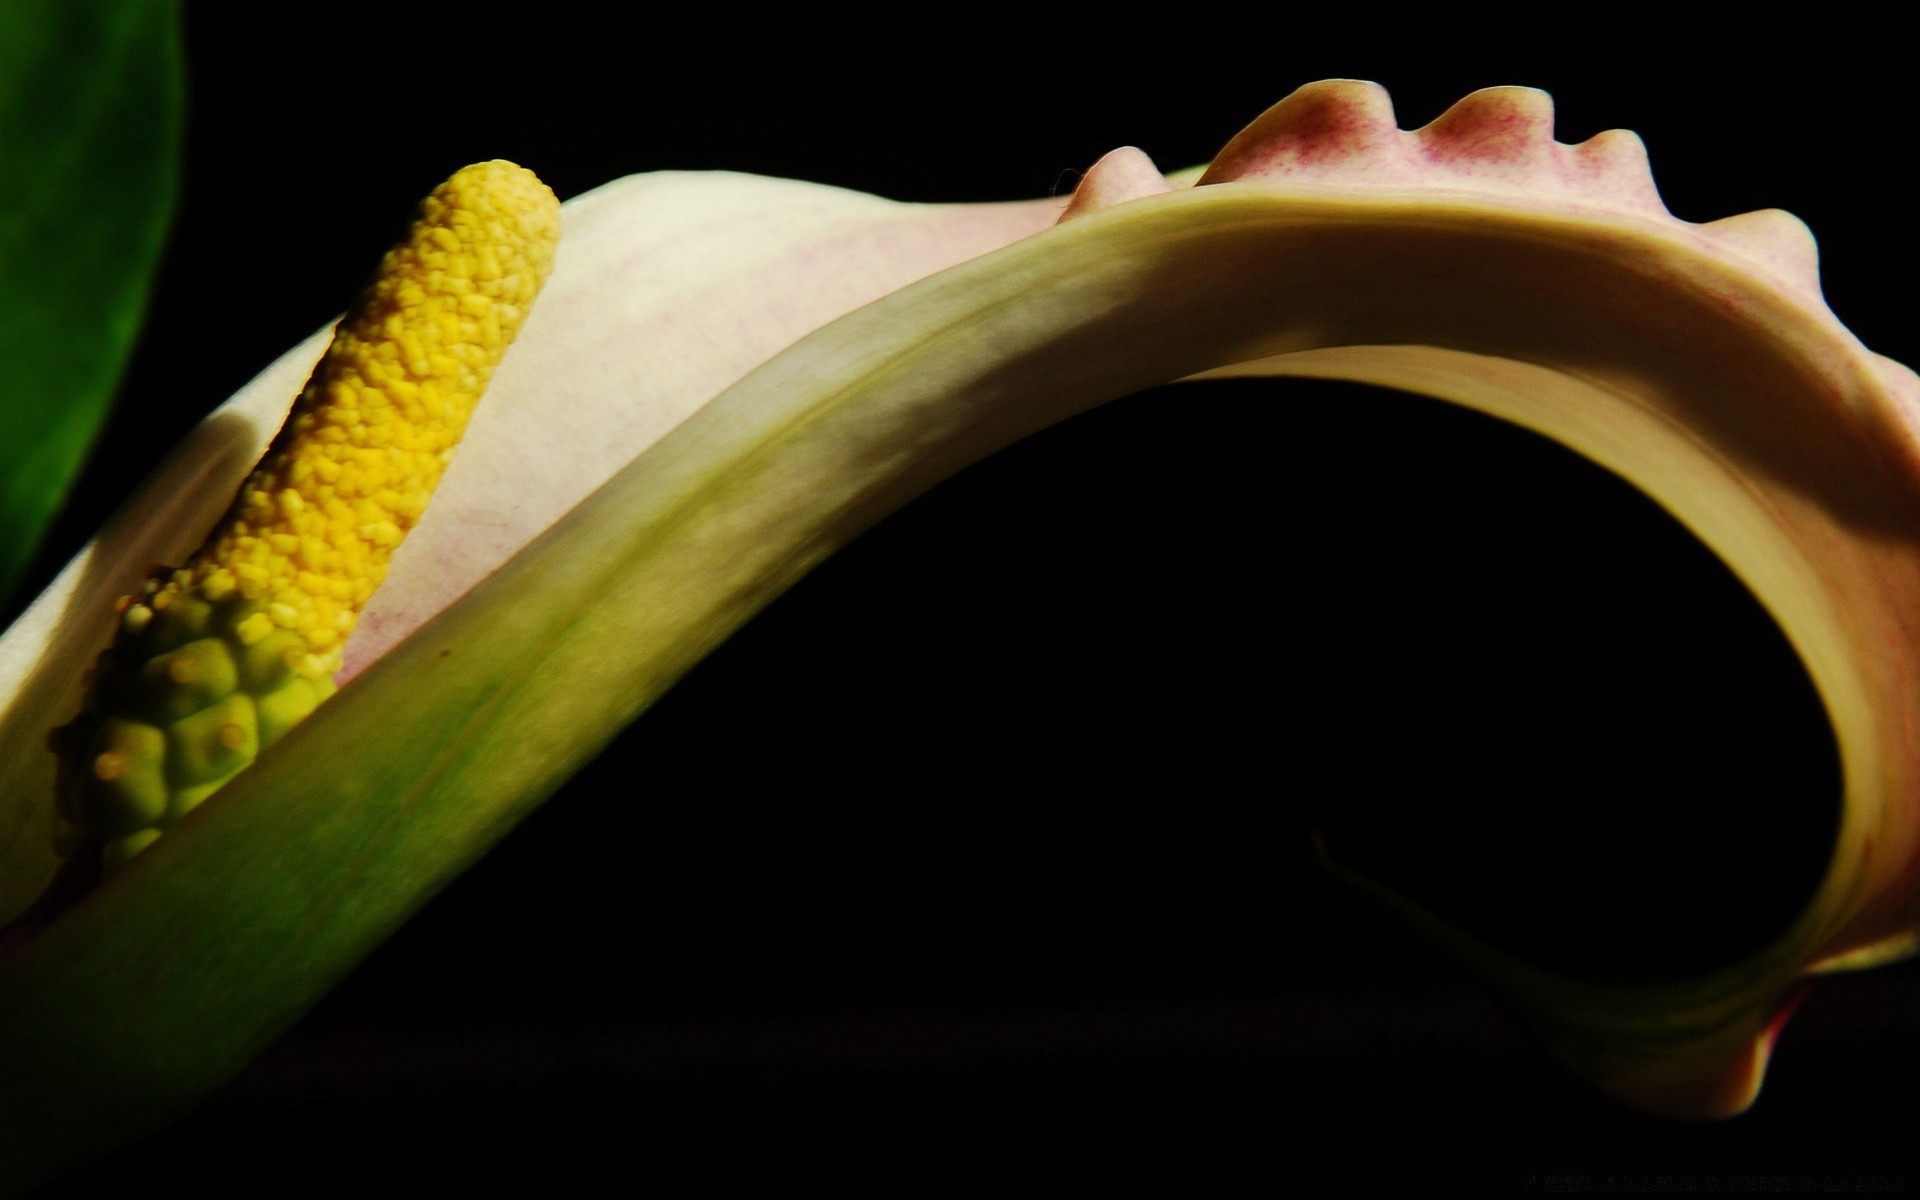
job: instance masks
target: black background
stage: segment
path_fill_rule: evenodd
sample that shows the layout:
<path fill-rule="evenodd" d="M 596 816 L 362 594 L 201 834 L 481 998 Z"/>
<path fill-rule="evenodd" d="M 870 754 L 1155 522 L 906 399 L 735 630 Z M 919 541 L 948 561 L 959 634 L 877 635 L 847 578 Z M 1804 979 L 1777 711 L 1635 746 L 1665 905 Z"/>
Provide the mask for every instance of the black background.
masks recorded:
<path fill-rule="evenodd" d="M 1536 437 L 1436 403 L 1358 387 L 1288 383 L 1158 389 L 1069 422 L 960 475 L 829 562 L 735 637 L 201 1113 L 70 1180 L 74 1192 L 162 1179 L 213 1191 L 590 1180 L 884 1180 L 909 1193 L 958 1176 L 1064 1182 L 1171 1164 L 1192 1183 L 1465 1186 L 1524 1191 L 1566 1174 L 1625 1189 L 1663 1176 L 1810 1175 L 1832 1182 L 1906 1169 L 1913 1113 L 1897 1090 L 1920 1067 L 1919 972 L 1901 967 L 1824 984 L 1792 1024 L 1756 1110 L 1718 1126 L 1669 1125 L 1627 1114 L 1561 1074 L 1441 960 L 1322 874 L 1307 845 L 1316 824 L 1339 853 L 1534 960 L 1603 979 L 1652 979 L 1721 963 L 1781 927 L 1822 870 L 1837 803 L 1833 743 L 1807 681 L 1769 620 L 1701 546 L 1629 487 Z M 909 200 L 990 200 L 1059 192 L 1106 149 L 1133 142 L 1169 169 L 1203 161 L 1240 126 L 1304 81 L 1345 74 L 1386 83 L 1408 128 L 1479 86 L 1521 82 L 1555 93 L 1563 142 L 1621 125 L 1643 134 L 1669 207 L 1692 221 L 1777 205 L 1801 214 L 1820 237 L 1831 304 L 1869 346 L 1911 363 L 1910 67 L 1873 28 L 1728 30 L 1694 46 L 1615 17 L 1578 32 L 1486 14 L 1401 27 L 1374 13 L 1341 30 L 1184 5 L 1147 25 L 1098 11 L 926 10 L 788 21 L 549 3 L 510 19 L 442 6 L 347 5 L 286 19 L 206 2 L 188 20 L 193 107 L 183 213 L 115 424 L 39 571 L 43 581 L 191 422 L 341 308 L 422 193 L 466 161 L 505 156 L 536 169 L 564 198 L 635 170 L 717 168 L 805 178 Z"/>

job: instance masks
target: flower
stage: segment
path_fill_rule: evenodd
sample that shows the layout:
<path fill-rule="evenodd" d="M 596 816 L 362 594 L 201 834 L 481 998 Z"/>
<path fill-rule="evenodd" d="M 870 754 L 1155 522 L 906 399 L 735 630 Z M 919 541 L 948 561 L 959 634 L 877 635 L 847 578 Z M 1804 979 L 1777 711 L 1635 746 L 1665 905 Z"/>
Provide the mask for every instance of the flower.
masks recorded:
<path fill-rule="evenodd" d="M 1775 1033 L 1808 974 L 1867 964 L 1912 948 L 1920 824 L 1906 678 L 1915 587 L 1914 377 L 1866 352 L 1823 307 L 1806 231 L 1786 214 L 1759 213 L 1694 227 L 1665 213 L 1631 134 L 1557 146 L 1545 95 L 1517 88 L 1476 92 L 1425 129 L 1403 134 L 1378 87 L 1336 81 L 1299 90 L 1234 139 L 1199 180 L 1166 181 L 1137 151 L 1116 151 L 1090 170 L 1071 203 L 923 208 L 744 176 L 645 176 L 611 185 L 570 205 L 553 283 L 497 380 L 443 489 L 347 648 L 342 692 L 115 878 L 0 965 L 0 1019 L 15 1066 L 5 1127 L 59 1155 L 77 1143 L 151 1122 L 214 1086 L 743 619 L 892 506 L 1020 435 L 1142 386 L 1196 375 L 1303 373 L 1386 383 L 1467 403 L 1555 436 L 1638 483 L 1716 547 L 1770 606 L 1799 646 L 1841 732 L 1849 807 L 1827 883 L 1799 923 L 1752 961 L 1686 984 L 1630 990 L 1577 984 L 1532 971 L 1409 907 L 1409 915 L 1472 963 L 1568 1062 L 1631 1103 L 1682 1116 L 1734 1112 L 1751 1101 Z M 27 754 L 111 620 L 103 605 L 155 560 L 177 559 L 225 504 L 319 349 L 316 340 L 291 353 L 218 413 L 0 644 L 0 676 L 13 699 L 0 723 L 16 835 L 0 852 L 16 909 L 52 870 L 35 837 L 51 765 Z M 123 1083 L 107 1096 L 86 1087 L 90 1070 Z"/>

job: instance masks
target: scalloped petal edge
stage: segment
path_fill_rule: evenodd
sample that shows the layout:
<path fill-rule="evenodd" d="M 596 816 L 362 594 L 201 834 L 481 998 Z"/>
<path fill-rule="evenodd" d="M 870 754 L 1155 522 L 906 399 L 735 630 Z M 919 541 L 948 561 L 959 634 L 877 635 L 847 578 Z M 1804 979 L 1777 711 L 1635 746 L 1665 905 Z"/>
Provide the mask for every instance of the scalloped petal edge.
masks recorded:
<path fill-rule="evenodd" d="M 1389 94 L 1379 84 L 1354 80 L 1331 80 L 1305 85 L 1263 113 L 1224 148 L 1199 183 L 1264 181 L 1378 190 L 1454 190 L 1608 210 L 1672 224 L 1816 298 L 1820 296 L 1817 246 L 1805 224 L 1784 210 L 1764 210 L 1697 225 L 1674 218 L 1661 200 L 1642 139 L 1630 131 L 1614 129 L 1572 146 L 1554 141 L 1554 104 L 1547 92 L 1525 87 L 1492 87 L 1471 93 L 1420 130 L 1400 130 Z"/>

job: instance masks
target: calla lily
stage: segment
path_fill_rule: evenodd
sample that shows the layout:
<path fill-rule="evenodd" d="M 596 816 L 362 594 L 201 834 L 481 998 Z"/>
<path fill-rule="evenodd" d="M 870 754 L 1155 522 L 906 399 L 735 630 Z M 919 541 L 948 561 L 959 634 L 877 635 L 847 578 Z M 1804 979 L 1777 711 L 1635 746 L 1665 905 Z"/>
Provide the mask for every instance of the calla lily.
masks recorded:
<path fill-rule="evenodd" d="M 1385 384 L 1472 406 L 1552 436 L 1635 482 L 1716 549 L 1773 612 L 1806 662 L 1839 731 L 1846 776 L 1846 812 L 1826 883 L 1794 927 L 1749 961 L 1683 984 L 1633 988 L 1581 984 L 1527 968 L 1357 877 L 1464 957 L 1564 1061 L 1632 1105 L 1679 1117 L 1732 1114 L 1751 1102 L 1783 1016 L 1809 977 L 1907 954 L 1920 927 L 1919 703 L 1910 695 L 1920 504 L 1913 375 L 1864 349 L 1823 307 L 1806 229 L 1777 211 L 1691 226 L 1664 211 L 1633 134 L 1557 145 L 1546 95 L 1512 87 L 1474 93 L 1422 130 L 1401 132 L 1379 87 L 1342 80 L 1304 87 L 1254 122 L 1202 172 L 1166 179 L 1139 151 L 1118 150 L 1090 169 L 1070 201 L 916 207 L 799 183 L 729 175 L 638 175 L 570 202 L 552 282 L 499 373 L 439 494 L 348 646 L 341 692 L 159 842 L 0 961 L 0 1154 L 34 1174 L 168 1118 L 217 1086 L 741 622 L 864 527 L 957 469 L 1032 431 L 1118 396 L 1173 379 L 1253 374 L 1322 376 Z M 110 633 L 113 598 L 194 546 L 271 436 L 323 345 L 316 334 L 212 415 L 0 642 L 0 760 L 13 786 L 0 803 L 0 918 L 22 911 L 55 875 L 46 728 L 76 704 L 81 669 Z"/>

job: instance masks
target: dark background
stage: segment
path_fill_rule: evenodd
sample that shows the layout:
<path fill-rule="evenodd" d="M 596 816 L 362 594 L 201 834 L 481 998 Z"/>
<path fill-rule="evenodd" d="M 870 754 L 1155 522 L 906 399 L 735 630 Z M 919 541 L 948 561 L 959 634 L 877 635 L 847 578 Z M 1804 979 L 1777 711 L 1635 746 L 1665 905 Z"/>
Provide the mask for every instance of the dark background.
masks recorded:
<path fill-rule="evenodd" d="M 1600 979 L 1658 979 L 1724 962 L 1780 929 L 1816 883 L 1833 835 L 1837 764 L 1819 703 L 1772 623 L 1704 548 L 1629 487 L 1535 436 L 1429 401 L 1349 385 L 1241 384 L 1158 389 L 1074 420 L 962 473 L 827 563 L 722 648 L 201 1113 L 71 1181 L 73 1192 L 165 1179 L 213 1192 L 597 1179 L 889 1180 L 906 1193 L 958 1175 L 1067 1181 L 1170 1163 L 1192 1182 L 1536 1188 L 1565 1173 L 1628 1184 L 1673 1176 L 1816 1174 L 1829 1181 L 1906 1170 L 1914 1114 L 1897 1090 L 1920 1066 L 1920 973 L 1907 966 L 1823 984 L 1791 1025 L 1756 1110 L 1719 1126 L 1673 1126 L 1629 1115 L 1562 1075 L 1440 959 L 1323 874 L 1308 846 L 1317 825 L 1336 852 L 1535 961 Z M 504 156 L 536 169 L 564 198 L 635 170 L 715 168 L 800 177 L 911 200 L 991 200 L 1063 191 L 1103 151 L 1133 142 L 1170 170 L 1199 161 L 1298 84 L 1340 74 L 1381 80 L 1411 128 L 1478 86 L 1522 82 L 1554 92 L 1563 142 L 1621 125 L 1644 135 L 1669 207 L 1693 221 L 1774 205 L 1799 213 L 1820 236 L 1833 308 L 1875 350 L 1920 359 L 1905 288 L 1915 255 L 1905 177 L 1912 69 L 1872 28 L 1731 33 L 1692 47 L 1614 19 L 1576 35 L 1487 17 L 1397 29 L 1380 13 L 1340 31 L 1183 6 L 1152 28 L 1085 11 L 929 10 L 769 24 L 742 10 L 689 25 L 683 15 L 547 4 L 509 20 L 444 6 L 348 6 L 289 20 L 206 2 L 188 20 L 193 105 L 183 214 L 114 427 L 39 571 L 42 582 L 191 422 L 342 307 L 422 194 L 464 162 Z"/>

